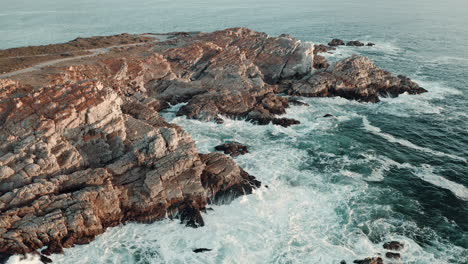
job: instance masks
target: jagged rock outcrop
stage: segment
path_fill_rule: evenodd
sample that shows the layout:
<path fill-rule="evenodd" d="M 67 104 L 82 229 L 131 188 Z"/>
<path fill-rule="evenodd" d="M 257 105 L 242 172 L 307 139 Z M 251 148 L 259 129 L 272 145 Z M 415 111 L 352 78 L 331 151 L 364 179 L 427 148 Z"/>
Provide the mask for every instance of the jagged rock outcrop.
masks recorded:
<path fill-rule="evenodd" d="M 330 67 L 325 57 L 316 54 L 313 43 L 302 42 L 287 35 L 275 37 L 243 28 L 235 28 L 209 33 L 171 33 L 161 38 L 165 41 L 148 41 L 146 34 L 140 45 L 114 47 L 96 56 L 60 62 L 32 71 L 15 74 L 9 79 L 0 79 L 0 257 L 4 255 L 29 253 L 44 247 L 43 254 L 60 253 L 62 248 L 89 242 L 108 227 L 129 221 L 150 222 L 166 217 L 181 219 L 186 225 L 196 227 L 204 224 L 200 211 L 209 203 L 227 202 L 234 197 L 251 192 L 261 184 L 223 153 L 200 154 L 190 135 L 177 125 L 166 122 L 158 113 L 172 104 L 185 103 L 176 113 L 190 118 L 221 123 L 224 117 L 241 118 L 259 125 L 271 124 L 285 126 L 300 124 L 297 120 L 281 117 L 290 104 L 308 105 L 294 99 L 290 99 L 279 94 L 319 97 L 338 96 L 362 101 L 377 102 L 380 96 L 395 96 L 404 92 L 414 94 L 426 91 L 404 76 L 395 77 L 374 65 L 367 57 L 353 56 Z"/>
<path fill-rule="evenodd" d="M 227 156 L 220 154 L 199 154 L 191 136 L 179 127 L 164 121 L 150 105 L 144 105 L 132 97 L 122 98 L 113 90 L 104 86 L 98 81 L 89 81 L 35 88 L 7 80 L 0 80 L 0 172 L 0 254 L 25 254 L 48 245 L 47 253 L 61 252 L 61 248 L 88 242 L 107 228 L 128 221 L 149 222 L 169 216 L 180 218 L 193 226 L 204 225 L 198 212 L 210 202 L 217 201 L 226 196 L 234 197 L 251 191 L 261 183 L 240 168 Z"/>
<path fill-rule="evenodd" d="M 376 102 L 380 101 L 379 96 L 392 96 L 394 97 L 406 92 L 410 94 L 419 94 L 427 91 L 408 78 L 402 75 L 394 76 L 390 73 L 379 68 L 368 58 L 362 56 L 355 55 L 337 63 L 331 70 L 314 73 L 300 81 L 293 83 L 288 91 L 291 95 L 295 95 L 315 97 L 327 97 L 338 96 L 351 99 L 368 102 Z"/>

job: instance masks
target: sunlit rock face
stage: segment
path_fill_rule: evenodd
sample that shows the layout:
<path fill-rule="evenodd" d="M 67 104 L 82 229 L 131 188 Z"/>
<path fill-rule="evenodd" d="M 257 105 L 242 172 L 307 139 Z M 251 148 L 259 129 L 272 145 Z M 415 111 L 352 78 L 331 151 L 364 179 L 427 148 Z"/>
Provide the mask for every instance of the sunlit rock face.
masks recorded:
<path fill-rule="evenodd" d="M 118 47 L 98 55 L 56 64 L 31 72 L 0 80 L 0 254 L 8 255 L 28 253 L 44 247 L 44 254 L 61 252 L 62 248 L 89 242 L 108 227 L 129 221 L 150 222 L 167 217 L 179 218 L 188 225 L 195 227 L 204 224 L 200 212 L 211 202 L 224 202 L 243 194 L 250 194 L 260 183 L 236 164 L 231 158 L 219 153 L 200 154 L 190 135 L 177 125 L 166 122 L 158 113 L 173 103 L 187 103 L 176 113 L 190 118 L 221 123 L 224 117 L 242 118 L 260 125 L 272 124 L 284 126 L 297 125 L 299 121 L 282 117 L 290 103 L 298 103 L 278 94 L 322 97 L 337 96 L 369 102 L 378 102 L 379 96 L 396 95 L 406 92 L 414 94 L 426 91 L 404 76 L 395 77 L 374 65 L 367 57 L 354 56 L 330 66 L 324 57 L 316 54 L 313 44 L 301 42 L 287 35 L 275 37 L 243 28 L 235 28 L 209 33 L 180 33 L 167 35 L 167 40 L 148 42 L 148 38 L 140 45 Z"/>

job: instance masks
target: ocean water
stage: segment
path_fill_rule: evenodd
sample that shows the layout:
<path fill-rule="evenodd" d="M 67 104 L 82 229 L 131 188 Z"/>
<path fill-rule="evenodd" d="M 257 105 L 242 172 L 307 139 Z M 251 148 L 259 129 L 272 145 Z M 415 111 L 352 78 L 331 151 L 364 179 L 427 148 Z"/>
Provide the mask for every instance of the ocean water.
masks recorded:
<path fill-rule="evenodd" d="M 363 1 L 274 0 L 246 1 L 207 0 L 203 1 L 126 1 L 0 0 L 0 48 L 63 42 L 81 36 L 104 35 L 125 32 L 209 31 L 236 26 L 245 26 L 274 35 L 288 33 L 304 41 L 325 43 L 334 37 L 375 42 L 375 47 L 341 47 L 327 57 L 335 61 L 357 53 L 371 57 L 377 65 L 392 72 L 409 76 L 430 92 L 416 96 L 404 95 L 374 104 L 360 103 L 338 98 L 303 98 L 310 106 L 292 106 L 285 116 L 300 120 L 302 124 L 286 128 L 271 125 L 257 126 L 241 120 L 228 120 L 222 125 L 175 117 L 179 104 L 162 114 L 170 121 L 179 124 L 192 134 L 201 152 L 213 152 L 213 147 L 230 139 L 250 145 L 250 153 L 236 158 L 236 162 L 266 185 L 248 196 L 241 197 L 228 205 L 217 205 L 205 215 L 206 226 L 198 229 L 187 228 L 174 221 L 166 220 L 150 224 L 130 224 L 110 229 L 91 243 L 65 250 L 65 255 L 52 255 L 54 263 L 338 263 L 386 253 L 381 246 L 385 241 L 396 240 L 405 243 L 401 260 L 391 263 L 468 263 L 468 5 L 465 0 Z M 9 263 L 38 263 L 34 257 L 21 261 L 14 256 Z M 210 252 L 194 254 L 192 248 L 212 248 Z M 326 113 L 334 114 L 337 118 L 321 118 Z"/>

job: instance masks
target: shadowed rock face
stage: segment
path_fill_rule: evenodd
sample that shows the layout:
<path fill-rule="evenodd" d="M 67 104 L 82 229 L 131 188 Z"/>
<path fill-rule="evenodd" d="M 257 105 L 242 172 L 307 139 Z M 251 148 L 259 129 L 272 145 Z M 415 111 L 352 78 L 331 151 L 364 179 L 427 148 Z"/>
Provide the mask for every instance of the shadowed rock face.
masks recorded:
<path fill-rule="evenodd" d="M 196 227 L 204 224 L 200 212 L 210 202 L 228 202 L 239 195 L 251 193 L 260 183 L 225 155 L 220 153 L 200 154 L 190 135 L 177 125 L 169 123 L 159 116 L 160 111 L 175 103 L 186 103 L 177 114 L 200 120 L 221 122 L 223 117 L 242 118 L 260 125 L 274 124 L 287 127 L 300 121 L 277 116 L 285 113 L 290 100 L 277 94 L 284 93 L 301 96 L 337 96 L 376 103 L 382 95 L 397 95 L 404 92 L 413 94 L 426 91 L 406 77 L 393 75 L 378 68 L 366 57 L 354 56 L 326 69 L 329 65 L 325 58 L 314 54 L 314 44 L 299 41 L 287 35 L 273 37 L 241 27 L 209 33 L 168 34 L 166 41 L 135 46 L 114 48 L 100 55 L 55 64 L 37 71 L 16 75 L 8 79 L 0 79 L 0 255 L 23 254 L 45 247 L 44 254 L 59 253 L 65 247 L 89 242 L 108 227 L 129 221 L 150 222 L 167 217 L 180 219 L 188 225 Z"/>

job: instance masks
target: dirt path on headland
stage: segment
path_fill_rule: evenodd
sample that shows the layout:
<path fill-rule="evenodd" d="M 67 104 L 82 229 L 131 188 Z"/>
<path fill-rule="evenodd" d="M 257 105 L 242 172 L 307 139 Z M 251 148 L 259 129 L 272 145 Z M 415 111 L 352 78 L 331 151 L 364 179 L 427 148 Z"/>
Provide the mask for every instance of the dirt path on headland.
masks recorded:
<path fill-rule="evenodd" d="M 136 46 L 146 45 L 149 43 L 145 42 L 146 43 L 137 43 L 121 45 L 117 45 L 103 48 L 84 50 L 82 51 L 91 52 L 90 54 L 83 55 L 66 58 L 52 60 L 43 62 L 29 67 L 11 72 L 0 74 L 0 78 L 8 78 L 16 75 L 30 72 L 38 70 L 45 67 L 54 65 L 62 62 L 81 59 L 83 58 L 95 56 L 109 52 L 112 48 L 121 48 L 125 47 Z M 39 56 L 46 56 L 50 54 L 45 54 L 43 55 L 36 55 Z M 20 57 L 22 56 L 17 56 Z"/>
<path fill-rule="evenodd" d="M 114 48 L 122 48 L 134 46 L 139 46 L 168 40 L 173 34 L 167 34 L 148 33 L 139 35 L 124 34 L 109 36 L 100 36 L 85 38 L 78 38 L 65 43 L 52 44 L 40 46 L 32 46 L 13 48 L 0 50 L 0 78 L 6 78 L 38 70 L 42 68 L 64 62 L 96 56 L 108 52 Z"/>

